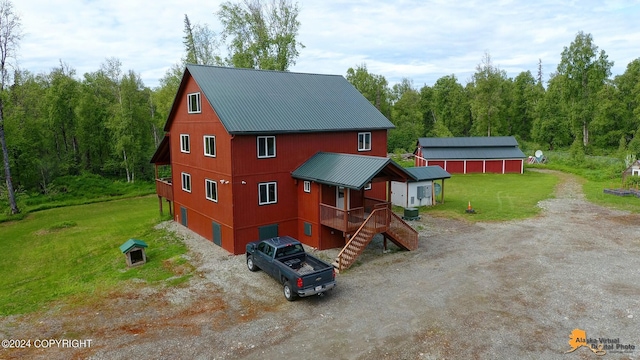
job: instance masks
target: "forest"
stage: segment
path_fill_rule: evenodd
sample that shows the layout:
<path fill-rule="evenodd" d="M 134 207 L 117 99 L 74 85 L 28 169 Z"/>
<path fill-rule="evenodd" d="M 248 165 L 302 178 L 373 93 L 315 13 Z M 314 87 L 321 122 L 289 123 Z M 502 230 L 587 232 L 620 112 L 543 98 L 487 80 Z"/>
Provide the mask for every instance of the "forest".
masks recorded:
<path fill-rule="evenodd" d="M 3 80 L 0 120 L 6 141 L 6 158 L 2 165 L 6 180 L 6 166 L 10 168 L 11 185 L 18 192 L 47 193 L 56 178 L 92 174 L 128 182 L 153 180 L 154 168 L 149 161 L 163 135 L 163 129 L 186 63 L 192 63 L 288 71 L 304 46 L 296 40 L 298 6 L 285 0 L 264 4 L 256 0 L 236 4 L 226 1 L 216 15 L 225 28 L 222 38 L 211 32 L 206 25 L 192 25 L 185 14 L 183 60 L 169 69 L 156 88 L 146 87 L 135 69 L 125 70 L 117 58 L 109 58 L 94 72 L 77 74 L 72 65 L 61 62 L 47 73 L 35 74 L 26 69 L 16 69 Z M 382 74 L 370 74 L 365 63 L 346 70 L 345 77 L 396 126 L 388 136 L 388 151 L 396 153 L 413 152 L 417 137 L 486 136 L 514 135 L 523 147 L 557 150 L 566 148 L 577 158 L 589 154 L 636 158 L 640 153 L 640 57 L 628 64 L 623 74 L 611 77 L 612 62 L 604 50 L 597 47 L 590 33 L 578 32 L 574 41 L 558 51 L 561 59 L 557 68 L 545 78 L 541 59 L 537 69 L 522 72 L 513 79 L 493 63 L 490 53 L 485 53 L 468 83 L 463 85 L 454 73 L 441 77 L 432 85 L 415 86 L 409 77 L 391 86 Z M 268 32 L 247 33 L 249 23 L 259 21 Z M 222 57 L 215 45 L 227 38 L 227 55 Z M 7 186 L 5 181 L 0 189 L 1 202 L 6 203 Z M 286 26 L 280 26 L 287 15 Z"/>

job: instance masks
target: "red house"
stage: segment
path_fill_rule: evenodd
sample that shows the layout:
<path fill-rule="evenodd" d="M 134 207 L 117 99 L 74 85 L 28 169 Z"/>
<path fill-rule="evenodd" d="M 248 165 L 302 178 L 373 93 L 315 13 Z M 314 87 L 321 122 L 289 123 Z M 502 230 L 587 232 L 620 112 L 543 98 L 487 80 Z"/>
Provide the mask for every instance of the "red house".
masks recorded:
<path fill-rule="evenodd" d="M 234 254 L 244 253 L 247 242 L 278 236 L 289 235 L 308 245 L 321 249 L 344 247 L 337 264 L 347 264 L 355 259 L 376 233 L 381 233 L 400 247 L 411 250 L 417 248 L 417 233 L 390 211 L 390 181 L 405 181 L 413 177 L 387 156 L 387 130 L 394 126 L 348 82 L 342 76 L 270 71 L 195 65 L 187 65 L 165 127 L 165 137 L 151 160 L 159 175 L 162 164 L 170 167 L 171 178 L 163 179 L 157 176 L 156 186 L 161 210 L 163 198 L 173 203 L 176 221 Z"/>
<path fill-rule="evenodd" d="M 503 136 L 501 137 L 461 137 L 439 138 L 419 138 L 415 153 L 415 166 L 429 166 L 438 165 L 450 174 L 483 173 L 523 173 L 525 156 L 518 146 L 517 140 L 511 136 Z"/>

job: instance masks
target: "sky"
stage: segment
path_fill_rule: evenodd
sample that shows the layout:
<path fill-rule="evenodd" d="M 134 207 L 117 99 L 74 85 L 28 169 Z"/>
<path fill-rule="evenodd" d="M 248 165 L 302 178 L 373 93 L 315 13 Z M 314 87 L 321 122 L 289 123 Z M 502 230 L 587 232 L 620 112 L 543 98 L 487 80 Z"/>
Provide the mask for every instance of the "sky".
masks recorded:
<path fill-rule="evenodd" d="M 592 35 L 595 45 L 613 61 L 612 76 L 622 74 L 630 62 L 640 57 L 640 1 L 548 0 L 511 1 L 507 0 L 438 0 L 434 1 L 336 0 L 298 0 L 300 26 L 298 40 L 305 46 L 290 71 L 312 73 L 345 75 L 349 68 L 365 65 L 370 73 L 384 76 L 392 86 L 408 77 L 416 88 L 431 86 L 441 77 L 454 74 L 461 84 L 467 84 L 486 54 L 490 55 L 492 62 L 512 78 L 524 71 L 530 71 L 536 78 L 540 61 L 545 82 L 555 72 L 563 49 L 570 46 L 579 31 Z M 12 0 L 15 11 L 21 18 L 23 36 L 18 50 L 17 63 L 19 68 L 34 73 L 48 73 L 62 62 L 74 69 L 79 79 L 84 73 L 97 71 L 107 58 L 120 59 L 123 72 L 131 70 L 139 74 L 146 86 L 155 88 L 168 69 L 184 57 L 183 33 L 184 15 L 188 15 L 192 24 L 205 24 L 220 33 L 221 27 L 215 14 L 223 1 L 182 0 Z"/>

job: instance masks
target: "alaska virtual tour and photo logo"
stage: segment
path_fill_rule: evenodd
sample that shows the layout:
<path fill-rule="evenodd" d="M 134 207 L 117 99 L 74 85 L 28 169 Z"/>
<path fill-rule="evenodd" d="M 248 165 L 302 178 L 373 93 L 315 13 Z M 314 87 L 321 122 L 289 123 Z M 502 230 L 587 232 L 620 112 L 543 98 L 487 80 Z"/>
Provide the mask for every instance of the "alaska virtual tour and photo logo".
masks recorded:
<path fill-rule="evenodd" d="M 631 353 L 636 351 L 636 345 L 621 343 L 620 338 L 588 338 L 585 330 L 575 329 L 571 332 L 568 343 L 572 348 L 565 353 L 573 352 L 581 347 L 585 347 L 597 355 L 601 356 L 607 354 L 607 352 L 612 353 Z"/>

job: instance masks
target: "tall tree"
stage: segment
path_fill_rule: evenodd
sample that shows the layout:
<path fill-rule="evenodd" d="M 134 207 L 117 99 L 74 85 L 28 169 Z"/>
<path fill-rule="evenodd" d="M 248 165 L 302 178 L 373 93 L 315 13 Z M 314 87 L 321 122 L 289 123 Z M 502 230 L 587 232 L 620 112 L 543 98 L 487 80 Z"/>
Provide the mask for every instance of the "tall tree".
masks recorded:
<path fill-rule="evenodd" d="M 300 24 L 298 20 L 299 9 L 297 5 L 288 0 L 273 0 L 269 2 L 261 0 L 245 0 L 241 3 L 223 2 L 217 15 L 223 26 L 222 36 L 223 40 L 229 40 L 228 45 L 229 54 L 227 60 L 228 64 L 237 67 L 286 71 L 295 61 L 304 45 L 297 40 L 298 31 Z"/>
<path fill-rule="evenodd" d="M 640 128 L 640 57 L 629 63 L 625 71 L 622 75 L 618 75 L 614 80 L 614 84 L 620 92 L 620 110 L 623 112 L 622 117 L 622 122 L 620 125 L 624 138 L 625 144 L 633 140 L 636 133 Z M 640 153 L 636 154 L 640 159 Z M 640 141 L 638 137 L 635 142 Z"/>
<path fill-rule="evenodd" d="M 547 145 L 548 149 L 552 150 L 561 147 L 567 146 L 571 144 L 571 136 L 568 112 L 566 103 L 562 100 L 566 79 L 564 75 L 553 74 L 548 83 L 547 90 L 535 109 L 536 117 L 533 123 L 532 130 L 532 139 L 538 143 Z"/>
<path fill-rule="evenodd" d="M 535 111 L 538 103 L 541 99 L 543 94 L 543 89 L 542 85 L 538 85 L 535 80 L 530 71 L 519 73 L 513 81 L 512 96 L 512 100 L 509 115 L 510 120 L 508 124 L 510 128 L 508 132 L 511 135 L 517 136 L 521 139 L 525 140 L 529 140 L 533 122 L 536 117 Z"/>
<path fill-rule="evenodd" d="M 393 151 L 409 152 L 413 151 L 418 137 L 424 136 L 424 128 L 423 115 L 421 105 L 421 97 L 419 92 L 413 88 L 411 80 L 407 79 L 403 79 L 401 83 L 394 85 L 394 92 L 399 98 L 393 103 L 391 119 L 396 128 L 390 130 L 388 141 L 388 148 Z"/>
<path fill-rule="evenodd" d="M 505 121 L 503 111 L 505 107 L 505 99 L 507 92 L 503 91 L 507 81 L 506 72 L 494 65 L 489 54 L 485 53 L 481 63 L 476 68 L 476 72 L 473 76 L 473 90 L 471 102 L 471 107 L 474 120 L 473 125 L 473 130 L 476 135 L 486 134 L 487 136 L 500 135 L 503 131 Z"/>
<path fill-rule="evenodd" d="M 14 13 L 12 1 L 6 0 L 0 1 L 0 145 L 3 155 L 3 163 L 10 210 L 12 214 L 16 214 L 20 212 L 15 198 L 15 193 L 11 177 L 10 162 L 5 136 L 4 125 L 4 105 L 9 78 L 8 68 L 11 66 L 9 60 L 14 57 L 21 38 L 21 24 L 19 16 Z"/>
<path fill-rule="evenodd" d="M 58 161 L 64 169 L 64 173 L 77 174 L 79 162 L 78 143 L 76 132 L 77 120 L 75 110 L 76 104 L 78 97 L 79 82 L 75 79 L 75 70 L 61 62 L 60 68 L 54 69 L 49 76 L 50 80 L 50 85 L 47 91 L 46 100 L 48 111 L 49 128 L 54 137 Z"/>
<path fill-rule="evenodd" d="M 218 53 L 219 45 L 217 34 L 210 29 L 207 25 L 200 25 L 198 24 L 192 25 L 186 13 L 185 18 L 184 38 L 183 42 L 185 46 L 186 55 L 182 62 L 187 63 L 205 65 L 222 65 L 223 61 Z"/>
<path fill-rule="evenodd" d="M 594 116 L 594 108 L 598 101 L 597 95 L 604 85 L 611 73 L 610 71 L 613 64 L 603 50 L 598 53 L 598 48 L 594 43 L 591 35 L 580 31 L 569 47 L 565 47 L 561 55 L 561 59 L 557 69 L 557 73 L 566 77 L 566 83 L 565 100 L 569 106 L 569 113 L 576 142 L 580 137 L 585 148 L 589 143 L 589 124 Z"/>
<path fill-rule="evenodd" d="M 433 99 L 434 119 L 439 122 L 438 131 L 442 133 L 443 128 L 447 128 L 453 136 L 469 136 L 471 125 L 470 119 L 468 115 L 470 111 L 469 105 L 465 91 L 461 84 L 459 84 L 454 74 L 439 78 L 433 86 L 434 94 Z"/>
<path fill-rule="evenodd" d="M 347 70 L 346 79 L 348 81 L 383 114 L 389 118 L 390 116 L 390 91 L 388 87 L 388 83 L 384 76 L 369 73 L 366 64 L 361 64 L 354 69 L 350 68 Z"/>

